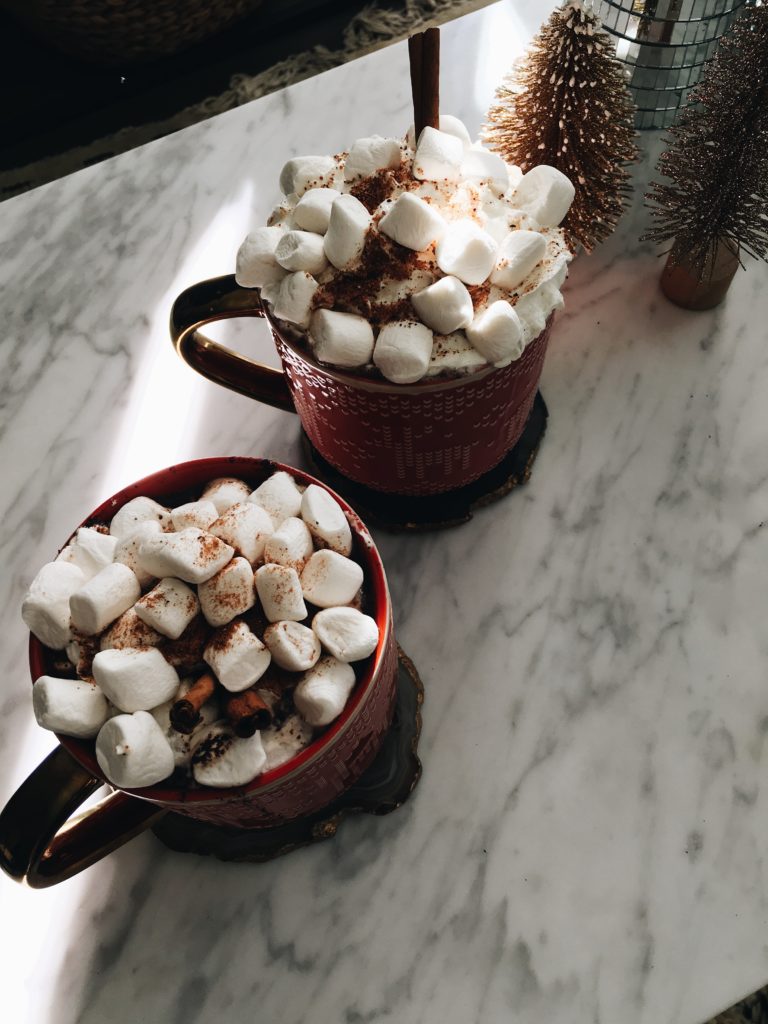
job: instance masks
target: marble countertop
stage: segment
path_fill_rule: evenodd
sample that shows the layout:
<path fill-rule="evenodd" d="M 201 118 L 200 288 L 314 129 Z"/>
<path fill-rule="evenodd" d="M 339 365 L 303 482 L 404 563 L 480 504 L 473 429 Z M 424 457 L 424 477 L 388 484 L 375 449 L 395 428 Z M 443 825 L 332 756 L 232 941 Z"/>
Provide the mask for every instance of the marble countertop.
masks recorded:
<path fill-rule="evenodd" d="M 245 1021 L 443 1024 L 697 1023 L 768 980 L 767 912 L 768 635 L 764 610 L 767 584 L 768 300 L 765 266 L 749 263 L 722 308 L 691 314 L 669 305 L 658 290 L 659 259 L 638 237 L 648 222 L 639 200 L 658 139 L 646 135 L 633 207 L 610 243 L 572 267 L 541 383 L 552 416 L 530 484 L 451 532 L 422 536 L 375 534 L 388 568 L 399 639 L 422 673 L 427 691 L 421 752 L 426 771 L 412 801 L 390 817 L 348 820 L 333 841 L 258 867 L 172 854 L 148 833 L 56 889 L 33 892 L 0 878 L 0 919 L 6 937 L 2 999 L 8 1018 L 31 1024 Z M 2 631 L 6 659 L 0 721 L 0 805 L 53 744 L 33 722 L 20 602 L 27 583 L 73 525 L 119 486 L 182 458 L 255 453 L 302 465 L 297 421 L 198 379 L 173 353 L 166 330 L 171 301 L 188 283 L 230 270 L 239 239 L 274 205 L 279 167 L 293 153 L 338 151 L 360 134 L 402 132 L 410 119 L 406 46 L 398 45 L 5 203 L 0 226 L 2 308 Z M 443 106 L 477 130 L 495 85 L 544 12 L 534 1 L 499 3 L 443 29 Z M 269 351 L 264 327 L 251 323 L 219 336 L 250 351 Z"/>

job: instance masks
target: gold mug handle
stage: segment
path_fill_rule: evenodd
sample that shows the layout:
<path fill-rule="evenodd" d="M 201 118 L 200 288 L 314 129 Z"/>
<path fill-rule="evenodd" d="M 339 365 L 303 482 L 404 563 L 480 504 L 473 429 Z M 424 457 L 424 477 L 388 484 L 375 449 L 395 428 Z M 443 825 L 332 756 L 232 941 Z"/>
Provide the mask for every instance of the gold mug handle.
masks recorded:
<path fill-rule="evenodd" d="M 173 304 L 170 320 L 170 331 L 174 346 L 183 360 L 195 370 L 213 382 L 282 410 L 296 412 L 295 406 L 284 373 L 230 350 L 206 337 L 199 328 L 209 323 L 232 318 L 265 316 L 258 289 L 245 288 L 237 284 L 234 275 L 225 275 L 192 285 L 179 295 Z"/>

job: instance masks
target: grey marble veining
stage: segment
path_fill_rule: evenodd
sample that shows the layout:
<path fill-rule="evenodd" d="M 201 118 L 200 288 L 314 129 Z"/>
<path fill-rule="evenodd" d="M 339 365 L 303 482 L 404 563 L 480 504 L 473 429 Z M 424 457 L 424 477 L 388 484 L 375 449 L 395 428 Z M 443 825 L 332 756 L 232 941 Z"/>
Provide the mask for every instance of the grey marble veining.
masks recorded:
<path fill-rule="evenodd" d="M 375 535 L 388 567 L 399 638 L 426 680 L 422 781 L 411 803 L 387 818 L 349 820 L 333 841 L 262 866 L 227 864 L 170 853 L 150 836 L 142 836 L 90 870 L 51 891 L 31 892 L 0 878 L 0 916 L 5 934 L 3 1017 L 35 1024 L 198 1024 L 213 1021 L 345 1022 L 695 1024 L 768 979 L 767 913 L 768 632 L 765 628 L 768 416 L 768 296 L 765 267 L 749 263 L 722 308 L 690 314 L 669 305 L 657 290 L 658 258 L 637 240 L 647 222 L 639 198 L 659 141 L 646 136 L 634 207 L 611 242 L 573 265 L 541 383 L 552 417 L 530 484 L 457 530 L 428 536 Z M 259 454 L 300 462 L 297 421 L 200 381 L 174 356 L 166 333 L 169 304 L 183 286 L 229 269 L 240 237 L 274 204 L 278 169 L 293 152 L 336 152 L 360 134 L 402 132 L 410 118 L 406 48 L 399 45 L 6 203 L 0 223 L 0 292 L 3 296 L 0 551 L 5 571 L 0 600 L 6 666 L 0 701 L 0 803 L 52 746 L 32 720 L 20 602 L 25 586 L 70 528 L 106 495 L 141 475 L 184 458 L 228 453 Z M 496 5 L 443 29 L 443 106 L 477 129 L 499 76 L 544 12 L 533 3 Z M 250 352 L 270 349 L 260 325 L 247 324 L 225 336 Z"/>

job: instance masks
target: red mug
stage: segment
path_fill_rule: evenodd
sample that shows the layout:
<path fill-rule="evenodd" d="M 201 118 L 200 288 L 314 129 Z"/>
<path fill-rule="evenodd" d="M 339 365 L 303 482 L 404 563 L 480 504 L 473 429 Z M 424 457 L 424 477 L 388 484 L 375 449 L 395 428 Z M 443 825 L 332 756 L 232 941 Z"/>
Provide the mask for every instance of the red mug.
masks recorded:
<path fill-rule="evenodd" d="M 170 331 L 177 351 L 192 368 L 214 382 L 278 408 L 298 413 L 307 436 L 320 455 L 344 476 L 375 490 L 398 495 L 427 496 L 453 490 L 474 481 L 498 465 L 519 440 L 531 411 L 540 378 L 553 316 L 549 317 L 544 329 L 527 347 L 519 359 L 502 368 L 488 367 L 463 376 L 397 385 L 383 379 L 358 375 L 317 363 L 307 348 L 285 333 L 260 298 L 259 289 L 241 288 L 232 274 L 195 284 L 181 293 L 172 307 Z M 236 317 L 266 317 L 284 369 L 274 370 L 215 343 L 198 330 L 205 324 Z"/>
<path fill-rule="evenodd" d="M 0 815 L 0 866 L 12 877 L 37 888 L 53 885 L 89 866 L 148 827 L 169 811 L 217 825 L 247 829 L 275 826 L 322 809 L 348 789 L 362 774 L 379 750 L 392 721 L 396 693 L 397 655 L 391 604 L 383 564 L 368 531 L 349 505 L 331 491 L 348 518 L 353 538 L 353 555 L 364 568 L 370 612 L 380 628 L 376 651 L 362 664 L 356 687 L 339 719 L 289 762 L 261 775 L 247 785 L 220 790 L 162 785 L 123 791 L 107 781 L 96 761 L 93 742 L 58 735 L 59 745 L 19 788 Z M 199 493 L 205 483 L 219 476 L 235 476 L 255 487 L 276 470 L 289 471 L 300 483 L 325 485 L 299 470 L 259 458 L 229 457 L 190 461 L 158 472 L 127 487 L 100 505 L 81 525 L 109 522 L 120 507 L 139 494 L 165 501 L 190 500 L 189 492 Z M 56 674 L 52 664 L 57 656 L 31 635 L 29 649 L 32 681 L 44 673 Z M 72 822 L 68 820 L 76 808 L 104 782 L 114 791 L 101 802 Z"/>

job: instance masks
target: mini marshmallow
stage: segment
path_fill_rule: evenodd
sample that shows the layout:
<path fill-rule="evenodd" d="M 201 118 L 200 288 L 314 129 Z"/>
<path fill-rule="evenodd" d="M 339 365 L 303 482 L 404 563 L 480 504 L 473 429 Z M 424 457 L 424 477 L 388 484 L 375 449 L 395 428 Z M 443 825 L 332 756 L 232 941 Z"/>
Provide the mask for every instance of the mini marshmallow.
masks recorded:
<path fill-rule="evenodd" d="M 314 188 L 306 191 L 297 204 L 293 212 L 295 222 L 297 227 L 323 235 L 327 232 L 333 203 L 340 194 L 337 190 L 329 188 Z"/>
<path fill-rule="evenodd" d="M 79 528 L 76 533 L 75 537 L 60 553 L 57 560 L 67 561 L 79 567 L 87 579 L 91 578 L 107 565 L 113 562 L 116 548 L 118 542 L 116 537 L 93 528 Z"/>
<path fill-rule="evenodd" d="M 138 579 L 131 569 L 118 561 L 108 565 L 70 597 L 70 610 L 73 626 L 89 636 L 100 632 L 137 601 L 141 594 L 141 590 Z"/>
<path fill-rule="evenodd" d="M 479 146 L 470 148 L 465 154 L 461 165 L 460 174 L 462 179 L 473 183 L 484 182 L 488 183 L 498 195 L 503 195 L 509 187 L 509 174 L 506 162 L 497 154 Z"/>
<path fill-rule="evenodd" d="M 289 194 L 281 200 L 279 204 L 273 209 L 267 219 L 266 225 L 270 227 L 276 226 L 287 227 L 292 227 L 294 223 L 293 213 L 299 197 L 294 194 Z"/>
<path fill-rule="evenodd" d="M 332 550 L 321 550 L 314 553 L 307 563 L 301 575 L 301 585 L 305 599 L 321 608 L 326 608 L 347 604 L 353 600 L 363 582 L 363 569 L 358 563 Z"/>
<path fill-rule="evenodd" d="M 119 710 L 129 713 L 153 708 L 171 698 L 177 691 L 179 684 L 178 674 L 156 647 L 138 649 L 131 648 L 102 650 L 94 656 L 92 668 L 94 679 L 105 695 Z"/>
<path fill-rule="evenodd" d="M 279 183 L 282 192 L 287 196 L 293 193 L 300 195 L 308 189 L 325 186 L 332 182 L 337 165 L 333 157 L 326 155 L 311 155 L 291 159 L 284 166 L 280 174 Z"/>
<path fill-rule="evenodd" d="M 500 247 L 496 267 L 491 275 L 491 282 L 501 288 L 511 291 L 518 287 L 528 276 L 545 255 L 547 247 L 546 240 L 540 233 L 527 230 L 516 230 L 507 235 Z"/>
<path fill-rule="evenodd" d="M 185 696 L 193 684 L 193 679 L 182 680 L 176 693 L 167 701 L 150 711 L 153 717 L 160 727 L 174 755 L 175 768 L 182 767 L 189 764 L 195 746 L 199 745 L 211 726 L 218 718 L 220 713 L 219 702 L 215 697 L 205 702 L 199 709 L 200 720 L 190 734 L 179 733 L 170 723 L 170 711 L 175 702 Z"/>
<path fill-rule="evenodd" d="M 21 616 L 24 622 L 37 639 L 52 649 L 63 650 L 72 637 L 70 618 L 70 597 L 86 583 L 86 576 L 77 565 L 64 561 L 55 561 L 43 566 L 32 581 L 22 604 Z"/>
<path fill-rule="evenodd" d="M 275 251 L 275 258 L 282 267 L 289 271 L 305 271 L 313 275 L 319 275 L 328 265 L 328 260 L 325 254 L 323 236 L 312 232 L 299 230 L 289 230 L 284 233 Z"/>
<path fill-rule="evenodd" d="M 461 120 L 452 115 L 440 114 L 439 117 L 438 127 L 441 132 L 454 136 L 460 140 L 465 150 L 470 148 L 472 144 L 470 135 L 466 127 Z M 414 150 L 416 142 L 414 125 L 410 124 L 407 135 L 407 142 L 410 148 Z"/>
<path fill-rule="evenodd" d="M 77 738 L 94 738 L 108 718 L 109 712 L 106 699 L 97 685 L 80 680 L 62 679 L 44 675 L 35 680 L 32 693 L 34 714 L 38 724 L 43 728 Z"/>
<path fill-rule="evenodd" d="M 262 772 L 267 759 L 262 744 L 260 735 L 257 731 L 253 736 L 245 738 L 237 737 L 228 725 L 221 723 L 209 728 L 201 742 L 195 747 L 192 758 L 192 774 L 198 784 L 218 788 L 246 785 Z"/>
<path fill-rule="evenodd" d="M 387 379 L 395 383 L 402 384 L 414 383 L 424 376 L 428 368 L 432 350 L 433 338 L 432 331 L 425 325 L 416 321 L 397 321 L 384 326 L 379 333 L 374 351 L 373 362 Z"/>
<path fill-rule="evenodd" d="M 378 230 L 399 244 L 416 251 L 424 251 L 434 242 L 442 238 L 446 230 L 446 222 L 436 208 L 410 192 L 403 192 L 386 212 L 379 222 Z"/>
<path fill-rule="evenodd" d="M 218 518 L 219 513 L 215 505 L 209 500 L 201 500 L 184 504 L 171 510 L 171 517 L 174 530 L 179 531 L 192 526 L 205 530 Z"/>
<path fill-rule="evenodd" d="M 248 499 L 232 506 L 210 526 L 209 532 L 227 543 L 240 555 L 252 564 L 261 558 L 267 538 L 272 534 L 274 527 L 271 517 L 263 508 L 251 501 L 250 494 Z"/>
<path fill-rule="evenodd" d="M 303 598 L 299 576 L 295 569 L 277 564 L 266 564 L 257 569 L 255 575 L 256 589 L 266 617 L 272 622 L 283 620 L 301 621 L 308 615 Z"/>
<path fill-rule="evenodd" d="M 113 517 L 110 524 L 110 534 L 120 540 L 130 537 L 143 522 L 157 522 L 163 531 L 173 529 L 169 510 L 149 497 L 139 496 L 126 503 Z"/>
<path fill-rule="evenodd" d="M 196 594 L 188 585 L 173 577 L 167 577 L 160 580 L 158 584 L 135 603 L 134 609 L 138 618 L 161 634 L 171 639 L 178 639 L 192 620 L 200 611 L 200 603 Z"/>
<path fill-rule="evenodd" d="M 275 664 L 288 671 L 306 671 L 315 665 L 321 654 L 320 642 L 313 630 L 296 621 L 280 621 L 272 624 L 265 630 L 263 638 Z"/>
<path fill-rule="evenodd" d="M 515 204 L 525 211 L 542 227 L 553 227 L 558 226 L 568 212 L 575 194 L 575 188 L 569 178 L 557 169 L 548 165 L 539 165 L 524 174 L 517 185 L 512 198 Z"/>
<path fill-rule="evenodd" d="M 138 553 L 138 560 L 141 568 L 159 578 L 175 576 L 188 583 L 201 583 L 210 578 L 224 566 L 234 555 L 234 549 L 213 535 L 192 526 L 177 533 L 150 536 L 141 543 Z"/>
<path fill-rule="evenodd" d="M 142 589 L 148 588 L 156 578 L 152 573 L 147 572 L 140 566 L 138 555 L 139 549 L 144 540 L 151 536 L 157 536 L 163 533 L 160 523 L 154 520 L 150 520 L 140 524 L 134 532 L 128 537 L 119 541 L 116 547 L 114 560 L 125 565 L 134 572 Z"/>
<path fill-rule="evenodd" d="M 469 218 L 450 222 L 436 249 L 437 264 L 445 274 L 456 276 L 466 284 L 479 285 L 485 281 L 493 269 L 496 261 L 497 246 L 492 237 Z"/>
<path fill-rule="evenodd" d="M 363 250 L 368 232 L 372 224 L 372 218 L 365 206 L 354 196 L 344 193 L 336 199 L 332 206 L 328 229 L 324 237 L 325 254 L 336 269 L 345 270 L 350 269 L 358 260 Z"/>
<path fill-rule="evenodd" d="M 198 595 L 203 614 L 210 625 L 217 627 L 225 625 L 255 605 L 254 573 L 249 562 L 245 557 L 236 557 L 208 581 L 200 584 L 198 588 Z"/>
<path fill-rule="evenodd" d="M 318 727 L 328 725 L 340 715 L 355 684 L 356 679 L 354 671 L 350 665 L 338 660 L 334 657 L 324 657 L 311 669 L 306 673 L 294 691 L 294 702 L 301 715 L 310 725 Z"/>
<path fill-rule="evenodd" d="M 351 530 L 344 511 L 329 492 L 319 485 L 312 484 L 307 487 L 302 497 L 301 515 L 310 532 L 317 542 L 345 556 L 350 555 L 352 548 Z"/>
<path fill-rule="evenodd" d="M 412 296 L 412 304 L 423 323 L 438 334 L 446 335 L 469 325 L 473 321 L 474 311 L 472 299 L 464 284 L 457 277 L 447 276 Z"/>
<path fill-rule="evenodd" d="M 282 280 L 287 273 L 276 261 L 275 251 L 285 232 L 281 226 L 267 226 L 258 228 L 248 234 L 237 251 L 235 279 L 240 286 L 251 288 L 272 285 Z"/>
<path fill-rule="evenodd" d="M 222 515 L 231 506 L 246 500 L 251 490 L 247 483 L 237 478 L 225 477 L 215 479 L 206 486 L 199 500 L 213 503 L 219 516 Z"/>
<path fill-rule="evenodd" d="M 278 318 L 302 327 L 308 327 L 313 299 L 319 285 L 313 276 L 303 271 L 287 274 L 272 305 L 274 314 Z"/>
<path fill-rule="evenodd" d="M 352 607 L 333 607 L 321 611 L 313 618 L 312 627 L 323 645 L 334 657 L 343 662 L 353 662 L 366 658 L 376 649 L 379 633 L 378 626 L 374 619 Z"/>
<path fill-rule="evenodd" d="M 264 772 L 271 771 L 284 764 L 306 747 L 311 743 L 313 733 L 312 728 L 298 714 L 292 714 L 278 727 L 271 727 L 260 732 L 263 747 L 266 757 Z"/>
<path fill-rule="evenodd" d="M 464 143 L 454 135 L 427 126 L 422 131 L 418 140 L 413 161 L 413 177 L 420 180 L 443 181 L 455 181 L 459 180 L 461 166 L 464 155 Z"/>
<path fill-rule="evenodd" d="M 350 148 L 344 167 L 344 179 L 349 182 L 372 175 L 381 169 L 398 167 L 402 160 L 402 151 L 398 140 L 376 135 L 356 140 Z"/>
<path fill-rule="evenodd" d="M 279 527 L 268 540 L 265 546 L 264 555 L 265 562 L 279 564 L 291 567 L 300 572 L 313 551 L 312 536 L 305 522 L 301 518 L 291 517 L 284 520 Z"/>
<path fill-rule="evenodd" d="M 162 642 L 162 635 L 138 617 L 134 607 L 131 607 L 118 618 L 100 638 L 100 650 L 115 649 L 136 648 L 156 646 Z"/>
<path fill-rule="evenodd" d="M 98 764 L 108 780 L 115 785 L 124 788 L 139 788 L 156 784 L 169 776 L 174 771 L 174 754 L 161 728 L 150 713 L 142 710 L 132 714 L 117 715 L 106 722 L 97 736 L 95 751 Z"/>
<path fill-rule="evenodd" d="M 491 363 L 497 366 L 507 364 L 521 355 L 523 350 L 522 333 L 522 326 L 516 310 L 505 300 L 497 300 L 478 313 L 473 322 L 466 330 L 467 337 L 474 347 Z"/>
<path fill-rule="evenodd" d="M 285 471 L 276 471 L 251 493 L 248 500 L 264 509 L 272 519 L 276 527 L 289 517 L 297 516 L 300 510 L 302 493 L 299 489 L 293 477 Z"/>
<path fill-rule="evenodd" d="M 237 621 L 219 629 L 214 633 L 203 654 L 204 659 L 210 667 L 223 687 L 231 692 L 240 692 L 248 688 L 260 678 L 270 665 L 271 655 L 265 646 L 243 621 Z"/>
<path fill-rule="evenodd" d="M 374 346 L 374 337 L 371 325 L 364 317 L 354 314 L 324 309 L 314 311 L 310 320 L 309 334 L 315 356 L 319 361 L 346 368 L 363 366 L 370 362 Z"/>

